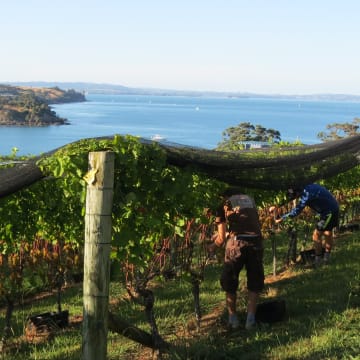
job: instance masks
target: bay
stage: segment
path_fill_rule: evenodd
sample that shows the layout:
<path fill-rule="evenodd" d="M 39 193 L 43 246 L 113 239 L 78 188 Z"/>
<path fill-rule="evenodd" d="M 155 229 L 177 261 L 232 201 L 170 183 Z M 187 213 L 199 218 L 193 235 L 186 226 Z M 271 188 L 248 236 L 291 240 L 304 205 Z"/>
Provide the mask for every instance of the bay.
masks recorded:
<path fill-rule="evenodd" d="M 58 115 L 69 120 L 70 125 L 43 127 L 0 127 L 0 154 L 9 155 L 15 146 L 19 155 L 37 155 L 52 150 L 79 139 L 119 134 L 123 135 L 128 134 L 149 139 L 156 136 L 169 142 L 209 149 L 214 149 L 222 139 L 222 133 L 225 129 L 243 122 L 249 122 L 254 125 L 259 125 L 280 131 L 282 140 L 289 141 L 299 140 L 306 144 L 320 143 L 317 133 L 326 130 L 326 124 L 350 122 L 356 117 L 360 117 L 360 103 L 348 101 L 314 101 L 293 99 L 255 98 L 224 98 L 171 96 L 88 94 L 86 102 L 55 105 L 51 106 Z"/>

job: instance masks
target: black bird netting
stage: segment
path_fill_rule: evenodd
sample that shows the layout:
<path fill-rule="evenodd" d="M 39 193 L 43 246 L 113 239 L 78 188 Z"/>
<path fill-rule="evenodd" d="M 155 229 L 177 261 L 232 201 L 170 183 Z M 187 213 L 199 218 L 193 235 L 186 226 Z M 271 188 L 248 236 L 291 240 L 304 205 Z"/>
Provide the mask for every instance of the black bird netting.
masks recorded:
<path fill-rule="evenodd" d="M 302 184 L 328 178 L 351 169 L 360 163 L 360 135 L 354 136 L 315 145 L 281 148 L 274 147 L 233 152 L 223 152 L 194 148 L 162 145 L 167 152 L 168 163 L 182 167 L 191 165 L 195 168 L 204 172 L 209 176 L 225 182 L 229 185 L 268 190 L 278 190 L 286 188 L 290 184 Z"/>
<path fill-rule="evenodd" d="M 11 194 L 23 188 L 27 187 L 44 177 L 40 169 L 36 165 L 35 161 L 26 161 L 22 162 L 17 162 L 9 164 L 9 163 L 0 164 L 0 197 L 6 196 Z"/>
<path fill-rule="evenodd" d="M 360 163 L 360 134 L 338 140 L 330 141 L 314 145 L 281 148 L 275 147 L 237 151 L 238 152 L 223 152 L 169 143 L 158 143 L 166 153 L 168 164 L 180 167 L 191 167 L 206 174 L 210 177 L 223 181 L 232 186 L 269 190 L 281 190 L 292 184 L 302 184 L 328 178 L 351 169 Z M 0 197 L 8 195 L 41 179 L 43 175 L 37 166 L 35 160 L 33 159 L 28 161 L 16 163 L 10 165 L 0 166 Z M 143 144 L 152 144 L 154 142 L 142 139 Z M 55 152 L 53 151 L 44 156 Z"/>

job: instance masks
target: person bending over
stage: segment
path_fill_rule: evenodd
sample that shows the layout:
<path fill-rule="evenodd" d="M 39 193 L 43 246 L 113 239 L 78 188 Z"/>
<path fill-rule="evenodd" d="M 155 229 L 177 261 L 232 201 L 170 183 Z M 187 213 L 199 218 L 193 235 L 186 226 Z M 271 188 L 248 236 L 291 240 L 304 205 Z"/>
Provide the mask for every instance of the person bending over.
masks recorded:
<path fill-rule="evenodd" d="M 247 275 L 248 302 L 247 311 L 247 316 L 245 328 L 249 330 L 256 326 L 255 315 L 260 292 L 264 289 L 263 247 L 262 240 L 261 227 L 257 210 L 253 199 L 246 195 L 233 195 L 220 206 L 216 213 L 217 234 L 214 240 L 214 246 L 221 247 L 226 241 L 225 250 L 225 259 L 220 281 L 222 289 L 226 292 L 226 303 L 229 316 L 229 326 L 234 329 L 239 327 L 239 321 L 236 312 L 236 295 L 239 284 L 239 273 L 245 266 Z"/>
<path fill-rule="evenodd" d="M 313 233 L 312 239 L 314 243 L 315 257 L 315 265 L 321 264 L 321 262 L 328 263 L 330 258 L 330 254 L 333 246 L 333 229 L 338 226 L 339 218 L 339 206 L 337 201 L 331 193 L 324 187 L 318 184 L 309 184 L 303 187 L 292 187 L 287 190 L 289 200 L 299 199 L 296 206 L 289 212 L 276 219 L 275 222 L 279 223 L 288 217 L 291 218 L 298 216 L 307 205 L 320 216 Z M 325 252 L 323 256 L 322 241 L 324 240 L 325 244 Z M 276 207 L 272 206 L 269 211 L 274 211 Z"/>

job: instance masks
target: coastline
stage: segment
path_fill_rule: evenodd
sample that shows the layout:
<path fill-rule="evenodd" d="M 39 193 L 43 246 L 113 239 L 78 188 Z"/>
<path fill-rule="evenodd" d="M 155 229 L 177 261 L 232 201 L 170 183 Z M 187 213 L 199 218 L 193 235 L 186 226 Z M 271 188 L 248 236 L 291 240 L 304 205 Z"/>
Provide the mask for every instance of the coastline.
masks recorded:
<path fill-rule="evenodd" d="M 64 125 L 69 124 L 67 119 L 59 116 L 51 108 L 50 104 L 62 104 L 72 102 L 86 101 L 84 94 L 71 90 L 62 90 L 59 88 L 40 88 L 24 87 L 4 85 L 0 85 L 0 126 L 40 127 L 54 125 Z"/>
<path fill-rule="evenodd" d="M 64 89 L 73 89 L 83 94 L 126 95 L 183 96 L 196 97 L 194 98 L 205 97 L 244 99 L 255 99 L 294 100 L 317 101 L 339 101 L 360 102 L 360 95 L 337 93 L 324 93 L 302 94 L 282 94 L 258 93 L 226 91 L 212 91 L 190 90 L 158 89 L 160 88 L 141 88 L 129 87 L 118 84 L 78 82 L 49 82 L 36 81 L 32 82 L 19 82 L 9 83 L 15 86 L 52 87 L 56 87 Z"/>
<path fill-rule="evenodd" d="M 138 136 L 148 140 L 157 135 L 172 143 L 209 149 L 214 149 L 220 141 L 224 130 L 245 121 L 280 131 L 282 140 L 292 142 L 298 140 L 307 145 L 322 143 L 316 136 L 320 131 L 324 131 L 330 122 L 351 122 L 353 118 L 360 115 L 360 103 L 285 100 L 265 99 L 240 99 L 166 96 L 110 95 L 89 93 L 85 102 L 57 104 L 50 107 L 61 117 L 68 119 L 71 126 L 22 127 L 16 126 L 10 127 L 2 126 L 0 130 L 0 155 L 10 154 L 13 147 L 18 149 L 18 155 L 37 154 L 45 153 L 68 143 L 83 139 L 104 136 L 125 135 Z"/>

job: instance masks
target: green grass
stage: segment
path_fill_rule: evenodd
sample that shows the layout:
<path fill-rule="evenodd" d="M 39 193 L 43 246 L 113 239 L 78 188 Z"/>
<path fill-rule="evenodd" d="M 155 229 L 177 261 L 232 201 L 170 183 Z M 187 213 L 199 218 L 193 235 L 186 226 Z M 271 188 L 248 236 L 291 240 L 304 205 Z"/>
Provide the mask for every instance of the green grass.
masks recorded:
<path fill-rule="evenodd" d="M 339 236 L 333 255 L 331 265 L 315 269 L 294 266 L 281 273 L 282 261 L 286 252 L 287 238 L 278 237 L 278 276 L 272 283 L 267 283 L 262 299 L 281 298 L 286 300 L 288 317 L 285 321 L 269 326 L 261 326 L 257 331 L 249 332 L 241 329 L 233 332 L 228 331 L 225 326 L 224 295 L 220 288 L 219 279 L 221 264 L 209 264 L 206 269 L 200 292 L 203 317 L 202 327 L 198 330 L 195 325 L 194 309 L 190 285 L 187 281 L 175 280 L 154 284 L 154 292 L 156 299 L 154 310 L 160 334 L 165 340 L 174 345 L 174 349 L 168 354 L 164 354 L 163 359 L 322 359 L 360 359 L 360 263 L 359 259 L 360 251 L 359 233 Z M 6 351 L 0 355 L 0 359 L 69 360 L 81 358 L 81 323 L 60 331 L 47 341 L 36 344 L 30 344 L 23 339 L 27 316 L 49 311 L 56 311 L 56 294 L 53 295 L 16 308 L 12 319 L 13 336 L 7 343 Z M 128 300 L 122 285 L 116 282 L 111 283 L 111 309 L 145 331 L 150 332 L 142 307 Z M 151 351 L 120 335 L 109 332 L 108 337 L 108 359 L 148 359 L 151 355 Z M 82 315 L 82 286 L 67 289 L 63 295 L 62 308 L 68 310 L 71 318 Z M 239 292 L 238 312 L 241 321 L 245 321 L 246 293 L 243 283 Z M 267 278 L 271 277 L 272 269 L 271 244 L 269 240 L 266 244 L 265 265 Z M 5 309 L 1 309 L 0 330 L 4 327 Z M 245 278 L 245 273 L 241 272 L 241 280 Z"/>

